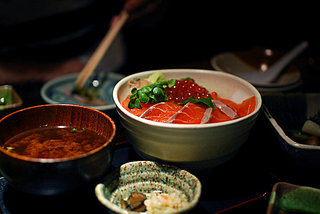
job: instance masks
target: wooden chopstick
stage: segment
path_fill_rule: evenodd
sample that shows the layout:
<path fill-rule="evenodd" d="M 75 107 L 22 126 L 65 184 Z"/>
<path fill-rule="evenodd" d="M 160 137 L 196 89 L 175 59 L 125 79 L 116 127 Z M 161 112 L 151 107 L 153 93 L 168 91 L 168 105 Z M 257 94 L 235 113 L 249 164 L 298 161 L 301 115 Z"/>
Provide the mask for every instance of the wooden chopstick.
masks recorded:
<path fill-rule="evenodd" d="M 89 60 L 78 76 L 76 80 L 75 84 L 77 88 L 82 88 L 102 58 L 108 50 L 114 39 L 128 18 L 128 14 L 126 11 L 122 11 L 119 16 L 119 19 L 114 22 L 111 26 L 105 37 L 103 39 Z"/>

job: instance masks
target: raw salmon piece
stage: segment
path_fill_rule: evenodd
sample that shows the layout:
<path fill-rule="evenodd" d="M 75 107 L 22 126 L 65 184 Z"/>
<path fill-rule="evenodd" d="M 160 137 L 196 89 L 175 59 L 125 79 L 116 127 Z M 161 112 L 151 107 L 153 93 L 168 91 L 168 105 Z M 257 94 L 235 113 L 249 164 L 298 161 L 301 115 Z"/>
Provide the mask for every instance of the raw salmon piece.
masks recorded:
<path fill-rule="evenodd" d="M 251 113 L 255 110 L 256 104 L 256 100 L 254 96 L 251 97 L 245 100 L 240 104 L 239 103 L 238 109 L 238 113 L 240 117 L 246 116 L 247 115 Z"/>
<path fill-rule="evenodd" d="M 239 117 L 242 117 L 247 115 L 254 111 L 256 106 L 256 101 L 255 96 L 250 97 L 243 101 L 242 103 L 238 104 L 230 100 L 219 97 L 216 92 L 212 92 L 211 95 L 214 100 L 219 100 L 221 101 L 229 107 L 235 112 L 237 113 Z M 217 111 L 219 112 L 215 113 L 217 112 L 214 112 L 215 115 L 213 115 L 212 122 L 220 122 L 224 121 L 229 120 L 228 117 L 223 115 L 225 113 Z"/>
<path fill-rule="evenodd" d="M 229 121 L 232 119 L 229 117 L 218 108 L 216 108 L 216 109 L 212 111 L 212 116 L 211 123 L 215 123 L 220 122 Z"/>
<path fill-rule="evenodd" d="M 237 113 L 238 112 L 236 112 L 231 108 L 227 105 L 221 101 L 219 100 L 212 100 L 212 101 L 216 108 L 218 108 L 222 112 L 231 119 L 235 119 L 239 117 Z"/>
<path fill-rule="evenodd" d="M 172 102 L 162 102 L 155 104 L 147 109 L 140 117 L 143 118 L 154 121 L 166 123 L 171 116 L 172 116 L 181 109 L 183 108 L 182 106 L 175 104 Z"/>
<path fill-rule="evenodd" d="M 207 123 L 211 121 L 212 114 L 211 113 L 213 109 L 202 104 L 196 104 L 189 102 L 180 110 L 170 118 L 167 122 L 167 123 L 184 124 L 202 124 Z"/>

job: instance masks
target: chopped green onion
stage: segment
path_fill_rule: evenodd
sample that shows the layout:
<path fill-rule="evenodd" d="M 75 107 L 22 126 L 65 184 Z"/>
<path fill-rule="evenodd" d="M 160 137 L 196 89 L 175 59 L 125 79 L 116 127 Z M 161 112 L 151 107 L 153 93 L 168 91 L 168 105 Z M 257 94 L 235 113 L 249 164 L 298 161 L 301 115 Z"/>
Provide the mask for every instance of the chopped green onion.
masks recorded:
<path fill-rule="evenodd" d="M 6 147 L 6 151 L 9 152 L 14 152 L 15 148 L 13 147 Z"/>

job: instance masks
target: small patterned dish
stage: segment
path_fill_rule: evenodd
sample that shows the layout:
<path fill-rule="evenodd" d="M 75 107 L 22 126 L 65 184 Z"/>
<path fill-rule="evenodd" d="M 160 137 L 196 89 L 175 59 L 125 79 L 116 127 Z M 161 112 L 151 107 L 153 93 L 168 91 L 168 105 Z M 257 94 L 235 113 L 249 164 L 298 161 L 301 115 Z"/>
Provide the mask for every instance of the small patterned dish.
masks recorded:
<path fill-rule="evenodd" d="M 78 96 L 73 95 L 72 92 L 75 86 L 74 84 L 79 73 L 65 75 L 54 79 L 48 82 L 42 87 L 41 92 L 41 96 L 47 103 L 54 104 L 60 103 L 73 104 L 81 105 L 91 107 L 98 110 L 103 111 L 111 110 L 115 109 L 115 105 L 113 100 L 112 95 L 113 88 L 118 81 L 124 76 L 116 73 L 109 72 L 105 74 L 101 73 L 96 75 L 92 75 L 87 82 L 88 83 L 97 84 L 96 89 L 95 102 L 86 102 L 86 100 Z"/>
<path fill-rule="evenodd" d="M 174 213 L 180 213 L 190 211 L 197 203 L 201 193 L 201 183 L 195 176 L 186 171 L 173 166 L 150 161 L 137 161 L 124 164 L 120 168 L 115 170 L 110 174 L 109 174 L 104 182 L 97 185 L 95 189 L 95 192 L 98 199 L 102 204 L 112 211 L 118 213 L 136 213 L 138 212 L 133 212 L 121 207 L 121 200 L 127 200 L 130 195 L 134 192 L 144 193 L 149 200 L 152 192 L 160 192 L 166 194 L 175 194 L 183 203 L 179 207 L 174 209 Z M 171 213 L 166 210 L 165 213 Z M 153 213 L 148 211 L 145 213 Z"/>

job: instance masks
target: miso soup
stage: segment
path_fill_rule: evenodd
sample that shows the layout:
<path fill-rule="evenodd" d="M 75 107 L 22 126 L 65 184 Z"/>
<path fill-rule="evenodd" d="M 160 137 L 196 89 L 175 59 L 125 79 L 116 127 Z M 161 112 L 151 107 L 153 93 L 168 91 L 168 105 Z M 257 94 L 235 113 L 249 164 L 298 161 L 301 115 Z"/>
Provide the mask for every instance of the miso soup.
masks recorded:
<path fill-rule="evenodd" d="M 105 143 L 107 139 L 103 136 L 98 134 L 93 131 L 80 128 L 64 127 L 49 127 L 47 128 L 39 128 L 26 131 L 15 136 L 9 139 L 3 146 L 6 151 L 15 153 L 17 154 L 34 158 L 62 158 L 79 156 L 97 148 L 101 146 Z"/>

